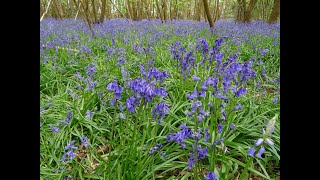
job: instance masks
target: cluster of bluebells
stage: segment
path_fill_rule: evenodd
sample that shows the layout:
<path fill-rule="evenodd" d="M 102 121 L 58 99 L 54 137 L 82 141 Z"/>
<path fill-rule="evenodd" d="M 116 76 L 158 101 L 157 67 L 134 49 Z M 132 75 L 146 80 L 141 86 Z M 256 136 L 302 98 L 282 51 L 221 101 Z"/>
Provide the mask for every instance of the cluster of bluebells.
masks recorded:
<path fill-rule="evenodd" d="M 150 148 L 149 153 L 150 155 L 155 153 L 157 151 L 162 147 L 162 144 L 158 144 L 155 146 Z"/>
<path fill-rule="evenodd" d="M 188 138 L 192 138 L 193 136 L 193 131 L 187 126 L 183 124 L 180 125 L 181 130 L 176 133 L 171 133 L 167 135 L 166 141 L 168 142 L 173 141 L 179 144 L 182 148 L 186 148 L 185 140 Z"/>
<path fill-rule="evenodd" d="M 206 176 L 206 180 L 217 180 L 216 174 L 213 172 L 208 172 Z"/>
<path fill-rule="evenodd" d="M 89 145 L 88 138 L 87 137 L 83 135 L 80 139 L 82 144 L 86 147 L 90 146 Z"/>
<path fill-rule="evenodd" d="M 75 141 L 71 141 L 66 147 L 65 145 L 65 150 L 67 150 L 66 154 L 65 152 L 64 155 L 62 157 L 61 161 L 64 162 L 72 161 L 76 156 L 75 152 L 74 151 L 78 149 L 78 148 L 74 146 Z"/>
<path fill-rule="evenodd" d="M 114 105 L 116 101 L 116 100 L 120 100 L 121 99 L 121 95 L 122 91 L 123 91 L 121 86 L 119 85 L 118 84 L 116 80 L 113 81 L 107 85 L 107 86 L 106 90 L 109 91 L 113 91 L 114 93 L 114 99 L 113 97 L 110 103 L 113 107 Z"/>
<path fill-rule="evenodd" d="M 93 79 L 95 78 L 96 66 L 94 63 L 92 63 L 88 66 L 86 66 L 86 72 L 87 76 L 85 79 L 78 71 L 75 75 L 75 77 L 81 82 L 85 84 L 85 91 L 90 91 L 94 90 L 97 85 L 97 81 Z M 78 88 L 78 90 L 81 90 L 82 88 L 80 84 L 77 84 Z"/>
<path fill-rule="evenodd" d="M 161 121 L 165 116 L 167 112 L 169 109 L 169 105 L 167 104 L 163 101 L 159 103 L 157 103 L 155 104 L 153 110 L 152 109 L 152 113 L 154 116 L 154 120 L 158 119 L 158 123 L 161 124 L 162 124 L 162 121 Z"/>
<path fill-rule="evenodd" d="M 155 80 L 160 81 L 161 85 L 163 83 L 163 79 L 169 77 L 169 74 L 165 71 L 160 71 L 155 67 L 149 68 L 147 72 L 145 72 L 145 68 L 143 64 L 141 64 L 140 67 L 140 71 L 143 77 L 149 81 Z"/>
<path fill-rule="evenodd" d="M 157 81 L 163 82 L 163 79 L 169 77 L 169 75 L 164 71 L 161 72 L 154 68 L 149 69 L 148 73 L 145 73 L 143 68 L 141 68 L 141 71 L 142 75 L 146 78 L 139 77 L 130 81 L 126 81 L 126 87 L 132 90 L 133 96 L 128 97 L 126 101 L 126 105 L 129 112 L 134 113 L 136 109 L 136 106 L 140 104 L 140 102 L 144 105 L 148 102 L 151 102 L 155 96 L 159 96 L 163 98 L 167 96 L 166 88 L 164 87 L 159 87 L 159 85 Z M 154 115 L 159 115 L 161 120 L 161 118 L 163 118 L 166 113 L 168 109 L 168 105 L 164 103 L 160 103 L 159 105 L 158 103 L 153 112 Z M 140 100 L 142 99 L 142 102 Z M 139 66 L 142 67 L 144 66 Z"/>
<path fill-rule="evenodd" d="M 192 68 L 196 66 L 195 61 L 196 63 L 196 59 L 193 53 L 193 49 L 188 52 L 186 50 L 181 44 L 180 42 L 176 42 L 171 48 L 171 52 L 173 55 L 174 60 L 178 61 L 176 66 L 177 66 L 181 72 L 185 80 L 188 75 L 189 75 Z"/>
<path fill-rule="evenodd" d="M 50 124 L 49 126 L 53 134 L 54 133 L 58 133 L 60 131 L 59 126 L 60 128 L 60 124 L 63 124 L 63 126 L 68 126 L 66 125 L 70 124 L 71 120 L 73 116 L 73 113 L 70 111 L 68 111 L 68 113 L 65 119 L 64 120 L 60 120 L 56 125 Z"/>
<path fill-rule="evenodd" d="M 191 151 L 190 156 L 188 160 L 188 167 L 187 165 L 188 170 L 192 170 L 190 169 L 195 165 L 197 161 L 205 158 L 208 154 L 208 149 L 206 148 L 202 148 L 200 144 L 199 146 L 198 144 L 197 149 L 196 151 L 194 147 L 193 150 L 194 148 L 194 152 L 192 152 Z"/>

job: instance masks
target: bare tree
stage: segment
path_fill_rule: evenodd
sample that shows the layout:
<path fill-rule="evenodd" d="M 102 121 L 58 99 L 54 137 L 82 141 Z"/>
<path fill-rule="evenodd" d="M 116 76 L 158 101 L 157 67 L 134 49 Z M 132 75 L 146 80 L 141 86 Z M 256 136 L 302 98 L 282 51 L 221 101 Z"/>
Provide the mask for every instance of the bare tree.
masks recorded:
<path fill-rule="evenodd" d="M 279 16 L 280 12 L 280 0 L 274 0 L 274 2 L 271 14 L 268 21 L 269 23 L 273 23 L 276 22 Z"/>

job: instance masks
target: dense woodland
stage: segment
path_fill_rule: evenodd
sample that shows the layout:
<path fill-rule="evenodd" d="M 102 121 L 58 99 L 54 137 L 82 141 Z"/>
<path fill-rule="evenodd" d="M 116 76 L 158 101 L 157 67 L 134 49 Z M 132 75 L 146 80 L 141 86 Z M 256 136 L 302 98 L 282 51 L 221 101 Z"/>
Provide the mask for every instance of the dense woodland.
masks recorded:
<path fill-rule="evenodd" d="M 106 19 L 117 18 L 123 18 L 135 20 L 149 19 L 160 19 L 163 21 L 170 21 L 174 19 L 184 19 L 209 22 L 212 27 L 213 23 L 220 19 L 234 19 L 241 22 L 249 22 L 253 20 L 262 20 L 271 23 L 278 21 L 280 13 L 280 0 L 40 0 L 40 14 L 41 20 L 45 17 L 52 17 L 57 19 L 72 18 L 82 18 L 90 24 L 101 23 Z"/>

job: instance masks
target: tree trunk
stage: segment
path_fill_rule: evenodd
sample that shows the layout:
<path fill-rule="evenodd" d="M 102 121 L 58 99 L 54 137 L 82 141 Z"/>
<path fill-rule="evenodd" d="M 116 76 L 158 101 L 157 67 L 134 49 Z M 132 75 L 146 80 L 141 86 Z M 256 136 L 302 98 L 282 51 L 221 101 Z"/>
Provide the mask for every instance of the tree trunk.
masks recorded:
<path fill-rule="evenodd" d="M 270 17 L 268 21 L 269 23 L 273 23 L 276 22 L 280 14 L 280 0 L 274 0 L 274 2 L 272 10 Z"/>
<path fill-rule="evenodd" d="M 214 23 L 211 15 L 210 12 L 207 0 L 203 0 L 204 9 L 205 11 L 209 22 L 210 28 L 213 28 L 214 27 Z"/>
<path fill-rule="evenodd" d="M 97 16 L 96 11 L 95 4 L 94 0 L 91 0 L 92 12 L 93 10 L 92 14 L 93 12 L 93 18 L 94 18 L 93 22 L 96 23 L 97 23 Z"/>
<path fill-rule="evenodd" d="M 103 23 L 105 15 L 106 9 L 106 1 L 108 0 L 102 0 L 101 7 L 100 22 L 101 23 Z"/>
<path fill-rule="evenodd" d="M 237 8 L 237 16 L 236 20 L 242 22 L 244 22 L 244 20 L 246 9 L 246 4 L 245 0 L 237 0 L 238 4 L 237 2 L 238 7 Z"/>
<path fill-rule="evenodd" d="M 158 11 L 162 24 L 164 22 L 162 16 L 158 3 L 158 1 L 156 0 L 156 1 L 157 13 Z"/>
<path fill-rule="evenodd" d="M 166 21 L 167 19 L 167 5 L 165 0 L 161 0 L 162 2 L 162 6 L 163 16 L 163 20 Z"/>
<path fill-rule="evenodd" d="M 251 22 L 252 18 L 252 12 L 257 2 L 257 0 L 250 0 L 249 7 L 246 9 L 244 18 L 244 22 Z"/>

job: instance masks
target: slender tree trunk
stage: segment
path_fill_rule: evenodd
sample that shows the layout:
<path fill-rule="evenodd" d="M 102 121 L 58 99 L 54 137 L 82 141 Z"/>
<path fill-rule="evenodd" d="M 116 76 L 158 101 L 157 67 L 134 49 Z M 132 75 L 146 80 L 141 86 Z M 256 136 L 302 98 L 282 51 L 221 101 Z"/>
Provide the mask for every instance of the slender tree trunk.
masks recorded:
<path fill-rule="evenodd" d="M 237 0 L 238 3 L 237 4 L 238 8 L 237 6 L 237 16 L 236 20 L 242 22 L 244 22 L 244 17 L 246 9 L 246 4 L 245 0 Z"/>
<path fill-rule="evenodd" d="M 210 28 L 213 28 L 214 27 L 214 23 L 211 15 L 210 12 L 208 4 L 208 1 L 207 0 L 203 0 L 204 9 L 205 11 L 209 22 Z"/>
<path fill-rule="evenodd" d="M 164 22 L 162 16 L 161 12 L 159 7 L 158 0 L 156 0 L 157 13 L 158 11 L 162 24 Z"/>
<path fill-rule="evenodd" d="M 257 2 L 257 0 L 250 0 L 249 7 L 246 9 L 245 14 L 244 21 L 247 22 L 251 22 L 252 18 L 252 12 Z"/>
<path fill-rule="evenodd" d="M 272 23 L 276 22 L 280 14 L 280 0 L 274 0 L 274 2 L 271 14 L 270 15 L 268 22 L 271 23 Z"/>
<path fill-rule="evenodd" d="M 96 15 L 97 11 L 96 13 L 95 3 L 94 0 L 91 0 L 92 11 L 94 12 L 92 12 L 93 14 L 94 21 L 92 22 L 97 23 L 97 13 Z"/>
<path fill-rule="evenodd" d="M 108 0 L 102 0 L 101 5 L 101 11 L 100 18 L 100 22 L 103 23 L 105 17 L 106 9 L 106 1 Z"/>
<path fill-rule="evenodd" d="M 161 0 L 162 2 L 162 6 L 163 16 L 163 20 L 166 21 L 167 19 L 167 5 L 165 0 Z"/>

